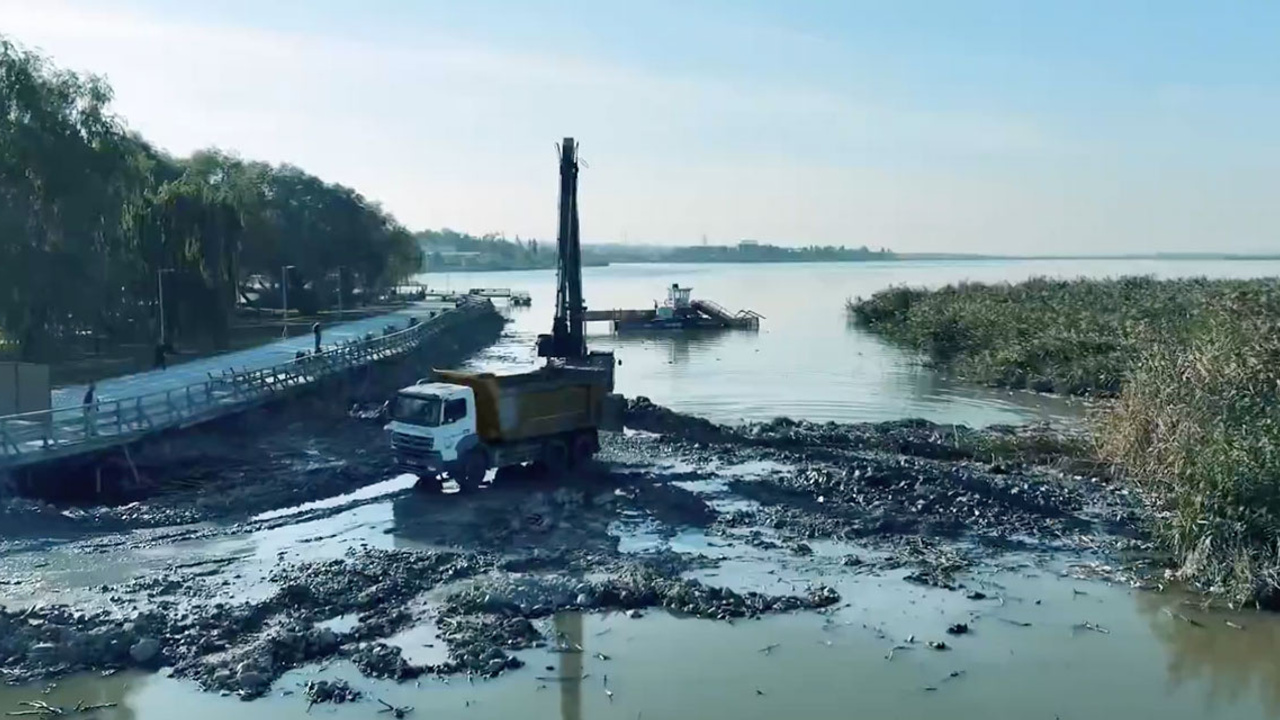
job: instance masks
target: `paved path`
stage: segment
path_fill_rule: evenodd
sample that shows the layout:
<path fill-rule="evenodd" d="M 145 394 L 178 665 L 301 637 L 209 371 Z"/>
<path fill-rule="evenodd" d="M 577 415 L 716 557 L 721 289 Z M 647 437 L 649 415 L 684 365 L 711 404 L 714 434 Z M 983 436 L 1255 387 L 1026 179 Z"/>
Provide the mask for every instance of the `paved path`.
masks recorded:
<path fill-rule="evenodd" d="M 154 370 L 98 381 L 96 395 L 99 401 L 122 399 L 170 389 L 176 390 L 208 379 L 210 374 L 217 376 L 232 368 L 238 371 L 262 369 L 292 360 L 298 350 L 312 351 L 314 344 L 310 323 L 290 326 L 290 338 L 247 349 L 193 360 L 172 366 L 164 370 Z M 322 343 L 325 348 L 345 341 L 359 339 L 369 332 L 379 336 L 386 325 L 391 324 L 401 329 L 407 326 L 409 316 L 425 320 L 430 311 L 453 308 L 453 304 L 429 301 L 414 304 L 401 310 L 360 320 L 322 327 Z M 73 385 L 53 389 L 51 402 L 54 409 L 80 406 L 88 385 Z"/>

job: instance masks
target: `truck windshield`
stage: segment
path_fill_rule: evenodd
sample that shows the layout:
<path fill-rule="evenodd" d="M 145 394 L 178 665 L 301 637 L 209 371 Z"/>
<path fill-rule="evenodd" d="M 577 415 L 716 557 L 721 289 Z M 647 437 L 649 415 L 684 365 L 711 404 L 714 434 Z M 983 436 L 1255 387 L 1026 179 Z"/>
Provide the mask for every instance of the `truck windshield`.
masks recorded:
<path fill-rule="evenodd" d="M 392 406 L 392 420 L 423 426 L 436 426 L 440 425 L 442 403 L 440 398 L 403 395 L 398 395 Z"/>

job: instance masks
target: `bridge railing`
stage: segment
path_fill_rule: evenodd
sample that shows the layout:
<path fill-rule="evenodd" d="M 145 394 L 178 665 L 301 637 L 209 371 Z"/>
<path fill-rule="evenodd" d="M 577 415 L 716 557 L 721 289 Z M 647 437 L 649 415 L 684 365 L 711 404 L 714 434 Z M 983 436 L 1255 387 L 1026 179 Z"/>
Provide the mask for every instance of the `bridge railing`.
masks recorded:
<path fill-rule="evenodd" d="M 159 430 L 189 426 L 247 406 L 261 403 L 322 379 L 376 361 L 402 355 L 414 349 L 437 330 L 449 310 L 402 329 L 347 342 L 317 354 L 311 354 L 265 368 L 239 371 L 231 369 L 186 386 L 121 398 L 104 398 L 88 404 L 0 417 L 0 468 L 21 465 L 51 457 L 70 455 L 97 447 L 118 445 Z"/>

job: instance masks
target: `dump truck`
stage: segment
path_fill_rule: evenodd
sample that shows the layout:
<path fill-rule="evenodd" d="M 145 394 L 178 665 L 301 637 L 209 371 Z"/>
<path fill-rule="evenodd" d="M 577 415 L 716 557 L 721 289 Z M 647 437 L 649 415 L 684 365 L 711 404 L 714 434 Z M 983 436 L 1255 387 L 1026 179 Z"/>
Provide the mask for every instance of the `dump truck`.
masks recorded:
<path fill-rule="evenodd" d="M 489 469 L 529 464 L 554 475 L 579 467 L 599 451 L 599 430 L 620 429 L 621 397 L 612 394 L 612 368 L 557 365 L 513 375 L 436 370 L 432 377 L 400 390 L 390 406 L 390 421 L 387 426 L 398 470 L 415 474 L 425 483 L 453 479 L 462 490 L 474 490 L 482 484 Z"/>
<path fill-rule="evenodd" d="M 399 469 L 418 475 L 420 481 L 451 478 L 464 490 L 479 487 L 489 469 L 529 463 L 557 473 L 588 461 L 599 450 L 599 430 L 621 429 L 622 398 L 613 394 L 615 358 L 611 352 L 587 351 L 585 336 L 586 307 L 583 300 L 577 193 L 578 164 L 575 140 L 567 137 L 560 147 L 560 195 L 557 258 L 557 293 L 551 333 L 537 337 L 537 356 L 547 359 L 544 366 L 526 373 L 507 375 L 436 370 L 433 376 L 400 390 L 390 403 L 390 421 L 386 427 Z"/>

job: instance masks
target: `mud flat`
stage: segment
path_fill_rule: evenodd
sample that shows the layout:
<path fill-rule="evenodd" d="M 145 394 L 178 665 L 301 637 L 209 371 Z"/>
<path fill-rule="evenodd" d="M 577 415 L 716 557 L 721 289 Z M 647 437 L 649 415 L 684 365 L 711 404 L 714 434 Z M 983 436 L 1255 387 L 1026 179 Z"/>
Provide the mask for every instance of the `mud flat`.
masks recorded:
<path fill-rule="evenodd" d="M 361 446 L 359 457 L 327 469 L 346 479 L 301 494 L 283 491 L 297 470 L 262 475 L 260 491 L 215 500 L 220 482 L 145 500 L 125 508 L 70 511 L 42 506 L 32 510 L 81 529 L 68 540 L 10 539 L 4 561 L 6 610 L 0 611 L 0 667 L 8 682 L 18 684 L 87 672 L 161 669 L 200 688 L 250 699 L 266 696 L 285 672 L 340 661 L 367 678 L 401 681 L 456 676 L 485 679 L 519 670 L 524 650 L 581 651 L 547 624 L 567 612 L 641 617 L 652 611 L 722 622 L 800 612 L 830 613 L 841 607 L 841 577 L 887 577 L 950 591 L 975 603 L 1000 594 L 972 580 L 983 571 L 1018 563 L 1064 566 L 1063 572 L 1145 586 L 1150 556 L 1140 504 L 1081 457 L 1079 437 L 1044 426 L 977 430 L 915 421 L 862 425 L 815 424 L 785 420 L 726 428 L 639 400 L 630 402 L 627 433 L 610 437 L 598 464 L 570 478 L 544 478 L 511 471 L 477 493 L 432 495 L 411 491 L 412 477 L 386 479 L 377 469 L 386 462 L 374 423 L 348 422 L 346 443 L 324 451 L 336 457 Z M 829 577 L 783 582 L 781 567 L 794 560 L 822 562 Z M 425 660 L 397 638 L 425 632 L 438 641 L 437 653 Z M 98 574 L 58 571 L 75 564 L 112 567 L 111 582 L 97 583 Z M 285 445 L 304 434 L 296 427 L 281 429 L 273 441 Z M 319 695 L 357 698 L 326 685 Z M 390 519 L 351 521 L 388 510 Z M 246 469 L 233 462 L 223 472 L 236 477 Z M 247 554 L 234 550 L 242 540 L 258 548 Z M 947 635 L 938 634 L 932 647 L 947 648 Z"/>

